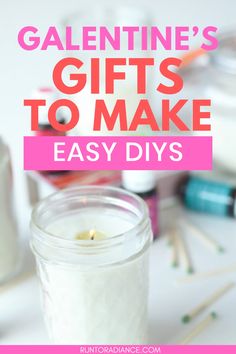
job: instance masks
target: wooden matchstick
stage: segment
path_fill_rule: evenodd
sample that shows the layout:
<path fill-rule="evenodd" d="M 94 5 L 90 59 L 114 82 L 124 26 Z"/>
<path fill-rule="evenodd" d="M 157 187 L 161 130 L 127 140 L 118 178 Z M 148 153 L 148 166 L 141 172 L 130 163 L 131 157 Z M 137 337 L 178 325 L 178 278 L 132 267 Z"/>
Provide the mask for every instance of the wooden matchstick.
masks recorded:
<path fill-rule="evenodd" d="M 211 238 L 204 232 L 188 221 L 185 220 L 181 220 L 181 224 L 182 224 L 188 228 L 200 241 L 202 241 L 205 246 L 214 251 L 220 252 L 224 252 L 224 248 Z"/>
<path fill-rule="evenodd" d="M 190 257 L 189 252 L 183 238 L 180 234 L 179 231 L 178 234 L 176 236 L 177 241 L 180 254 L 184 264 L 185 268 L 188 273 L 193 273 L 193 268 Z"/>
<path fill-rule="evenodd" d="M 232 264 L 232 265 L 226 267 L 220 268 L 210 271 L 205 272 L 201 272 L 186 276 L 181 278 L 177 280 L 177 283 L 186 283 L 191 282 L 195 280 L 204 279 L 214 276 L 225 274 L 225 273 L 236 272 L 236 264 Z"/>
<path fill-rule="evenodd" d="M 220 298 L 227 292 L 235 286 L 235 283 L 232 282 L 221 288 L 215 292 L 206 300 L 205 300 L 199 305 L 195 308 L 188 314 L 187 314 L 182 317 L 182 321 L 183 323 L 187 323 L 189 322 L 199 314 L 206 309 Z"/>
<path fill-rule="evenodd" d="M 173 244 L 172 245 L 173 241 L 173 229 L 172 227 L 169 231 L 168 229 L 167 236 L 167 246 L 170 246 L 170 248 Z"/>
<path fill-rule="evenodd" d="M 178 246 L 178 242 L 177 237 L 178 239 L 177 231 L 176 227 L 174 227 L 170 230 L 169 235 L 169 241 L 172 248 L 171 261 L 172 266 L 174 267 L 178 267 L 179 265 L 179 261 Z"/>
<path fill-rule="evenodd" d="M 214 312 L 212 312 L 191 331 L 180 343 L 182 345 L 188 344 L 191 340 L 199 334 L 204 331 L 204 329 L 208 327 L 212 321 L 213 322 L 217 317 L 217 314 Z"/>

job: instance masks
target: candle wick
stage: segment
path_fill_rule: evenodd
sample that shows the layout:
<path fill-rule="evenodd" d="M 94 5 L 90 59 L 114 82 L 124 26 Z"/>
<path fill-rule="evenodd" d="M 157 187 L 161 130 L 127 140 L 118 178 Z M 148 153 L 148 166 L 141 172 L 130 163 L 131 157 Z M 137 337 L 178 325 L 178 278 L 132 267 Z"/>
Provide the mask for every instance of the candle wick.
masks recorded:
<path fill-rule="evenodd" d="M 91 230 L 90 231 L 90 240 L 94 240 L 95 235 L 96 233 L 94 229 L 93 229 Z"/>

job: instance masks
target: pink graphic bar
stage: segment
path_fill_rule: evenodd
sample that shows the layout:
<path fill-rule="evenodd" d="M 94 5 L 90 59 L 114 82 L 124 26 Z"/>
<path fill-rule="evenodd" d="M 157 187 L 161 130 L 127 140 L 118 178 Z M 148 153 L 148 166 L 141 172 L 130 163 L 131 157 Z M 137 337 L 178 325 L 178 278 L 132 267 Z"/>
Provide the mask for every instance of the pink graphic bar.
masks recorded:
<path fill-rule="evenodd" d="M 131 136 L 81 137 L 70 136 L 62 137 L 31 137 L 24 137 L 24 169 L 29 170 L 128 170 L 210 170 L 212 167 L 212 137 L 167 136 L 137 137 Z"/>
<path fill-rule="evenodd" d="M 235 354 L 236 350 L 236 346 L 231 345 L 229 346 L 224 345 L 220 346 L 207 345 L 201 346 L 194 346 L 190 345 L 182 346 L 175 345 L 171 346 L 145 345 L 140 346 L 132 345 L 127 346 L 125 345 L 103 345 L 95 346 L 97 345 L 89 346 L 90 345 L 82 346 L 77 346 L 73 345 L 69 346 L 44 345 L 40 346 L 32 345 L 16 345 L 12 346 L 8 345 L 6 346 L 2 345 L 4 346 L 0 346 L 0 350 L 1 354 L 88 354 L 92 353 L 103 354 L 111 353 L 118 354 L 120 353 L 125 354 L 170 354 Z"/>

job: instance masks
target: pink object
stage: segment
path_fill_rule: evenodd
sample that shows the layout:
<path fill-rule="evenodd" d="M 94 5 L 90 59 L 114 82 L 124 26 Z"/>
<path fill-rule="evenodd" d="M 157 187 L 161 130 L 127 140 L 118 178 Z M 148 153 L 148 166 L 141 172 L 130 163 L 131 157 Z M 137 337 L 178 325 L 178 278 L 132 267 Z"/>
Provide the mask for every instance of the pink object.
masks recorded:
<path fill-rule="evenodd" d="M 56 137 L 28 137 L 24 137 L 24 169 L 29 170 L 128 170 L 210 170 L 212 167 L 212 137 L 189 137 L 185 136 L 171 137 L 156 136 L 148 137 L 113 136 L 99 137 L 74 137 L 70 136 Z M 107 150 L 110 150 L 110 155 L 107 154 Z"/>
<path fill-rule="evenodd" d="M 72 345 L 68 346 L 64 345 L 57 346 L 57 345 L 11 345 L 13 346 L 8 345 L 4 346 L 0 346 L 1 354 L 46 354 L 76 354 L 99 353 L 134 353 L 139 354 L 150 353 L 177 354 L 223 354 L 235 354 L 236 346 L 232 345 L 221 345 L 217 346 L 211 345 L 184 345 L 167 345 L 169 346 L 147 345 L 105 345 L 94 346 L 84 345 L 80 346 Z"/>

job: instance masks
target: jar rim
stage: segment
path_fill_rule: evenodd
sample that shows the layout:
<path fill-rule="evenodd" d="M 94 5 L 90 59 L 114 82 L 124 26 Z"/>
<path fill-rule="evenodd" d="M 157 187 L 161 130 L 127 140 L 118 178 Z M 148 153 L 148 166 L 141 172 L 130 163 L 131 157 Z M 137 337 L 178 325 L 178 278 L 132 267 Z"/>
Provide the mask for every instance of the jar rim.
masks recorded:
<path fill-rule="evenodd" d="M 99 246 L 99 245 L 104 246 L 105 244 L 110 243 L 119 239 L 128 233 L 132 233 L 133 234 L 139 231 L 141 227 L 146 228 L 148 222 L 149 224 L 149 217 L 148 208 L 146 204 L 141 197 L 133 193 L 123 189 L 117 187 L 105 186 L 93 186 L 86 185 L 82 186 L 75 186 L 63 189 L 55 192 L 37 203 L 34 207 L 32 211 L 31 218 L 31 227 L 32 231 L 36 231 L 42 235 L 47 236 L 47 243 L 62 242 L 64 243 L 64 246 L 85 246 L 93 244 Z M 89 190 L 94 192 L 98 191 L 98 195 L 103 195 L 105 198 L 107 192 L 119 193 L 130 198 L 134 201 L 136 201 L 142 216 L 130 229 L 124 232 L 111 236 L 108 238 L 100 240 L 85 240 L 71 239 L 60 236 L 60 237 L 44 228 L 40 224 L 37 220 L 39 214 L 49 203 L 57 200 L 61 195 L 61 200 L 63 200 L 63 195 L 65 196 L 77 192 L 77 193 L 87 191 L 85 190 Z M 101 194 L 102 191 L 105 194 Z M 91 196 L 95 194 L 91 194 Z"/>

